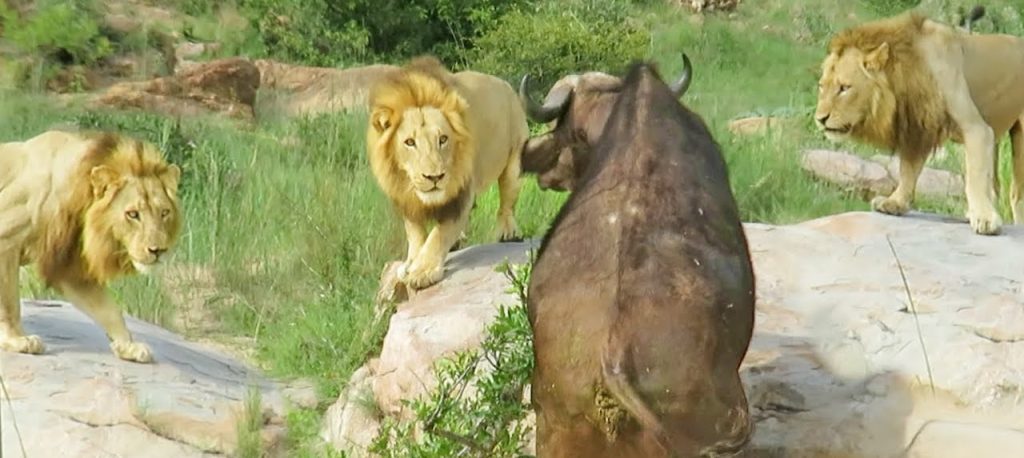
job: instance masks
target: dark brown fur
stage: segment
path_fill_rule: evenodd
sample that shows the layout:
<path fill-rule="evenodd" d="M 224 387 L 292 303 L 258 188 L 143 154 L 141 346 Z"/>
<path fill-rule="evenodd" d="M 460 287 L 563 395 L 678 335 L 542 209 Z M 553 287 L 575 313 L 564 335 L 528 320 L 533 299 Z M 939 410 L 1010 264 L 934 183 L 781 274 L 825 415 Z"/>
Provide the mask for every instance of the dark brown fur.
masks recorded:
<path fill-rule="evenodd" d="M 575 169 L 575 188 L 546 236 L 533 270 L 528 295 L 529 320 L 534 333 L 535 366 L 532 383 L 532 401 L 537 414 L 537 457 L 676 457 L 721 456 L 741 450 L 752 433 L 746 398 L 738 373 L 752 334 L 754 315 L 754 278 L 746 241 L 723 159 L 703 120 L 676 101 L 668 87 L 648 64 L 633 66 L 620 89 L 594 101 L 579 93 L 558 126 L 586 137 L 576 145 L 589 159 L 587 167 Z M 608 104 L 604 123 L 570 114 L 586 112 L 579 107 Z"/>

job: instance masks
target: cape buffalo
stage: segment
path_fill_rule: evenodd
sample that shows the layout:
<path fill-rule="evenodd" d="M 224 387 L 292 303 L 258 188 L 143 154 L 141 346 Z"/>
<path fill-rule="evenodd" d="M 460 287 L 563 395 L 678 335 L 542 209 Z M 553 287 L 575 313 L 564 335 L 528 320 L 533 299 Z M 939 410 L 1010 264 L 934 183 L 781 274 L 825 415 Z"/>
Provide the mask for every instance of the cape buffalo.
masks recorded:
<path fill-rule="evenodd" d="M 558 120 L 556 127 L 547 134 L 529 139 L 524 148 L 521 161 L 522 172 L 536 174 L 540 188 L 562 191 L 572 191 L 578 174 L 586 168 L 590 160 L 592 143 L 600 135 L 623 82 L 617 77 L 601 72 L 587 72 L 580 75 L 568 75 L 556 82 L 548 93 L 543 105 L 539 105 L 528 96 L 529 74 L 523 77 L 519 88 L 520 97 L 529 116 L 535 122 L 547 123 Z M 671 91 L 676 99 L 686 91 L 691 81 L 691 63 L 684 53 L 683 58 L 684 68 L 681 76 L 671 87 Z"/>
<path fill-rule="evenodd" d="M 747 402 L 737 370 L 749 347 L 754 321 L 754 279 L 748 248 L 722 155 L 702 119 L 676 101 L 689 84 L 689 63 L 686 57 L 685 77 L 670 89 L 649 63 L 634 63 L 623 81 L 606 80 L 600 90 L 580 84 L 560 109 L 561 120 L 548 145 L 553 153 L 568 148 L 587 158 L 585 167 L 574 167 L 573 191 L 542 242 L 528 291 L 529 320 L 534 334 L 535 365 L 532 381 L 532 402 L 537 415 L 537 452 L 539 457 L 674 457 L 727 456 L 744 448 L 752 431 Z"/>

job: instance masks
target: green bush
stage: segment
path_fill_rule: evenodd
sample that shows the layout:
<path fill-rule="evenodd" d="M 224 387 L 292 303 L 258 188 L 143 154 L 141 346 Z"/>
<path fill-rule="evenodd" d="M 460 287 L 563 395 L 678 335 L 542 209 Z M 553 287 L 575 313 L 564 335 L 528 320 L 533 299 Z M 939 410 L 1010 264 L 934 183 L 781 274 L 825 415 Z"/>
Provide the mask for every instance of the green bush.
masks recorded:
<path fill-rule="evenodd" d="M 532 332 L 527 318 L 526 295 L 533 259 L 519 266 L 504 265 L 500 267 L 512 285 L 511 292 L 518 296 L 518 304 L 500 308 L 498 317 L 488 328 L 480 349 L 463 351 L 438 362 L 435 367 L 439 384 L 424 397 L 407 403 L 417 415 L 412 422 L 385 418 L 370 451 L 386 458 L 468 456 L 507 458 L 519 457 L 530 427 L 523 422 L 531 408 L 523 395 L 533 369 Z M 490 370 L 482 376 L 478 375 L 481 363 L 488 365 Z M 415 432 L 418 426 L 423 428 L 423 437 L 417 440 Z M 463 395 L 472 384 L 475 396 Z"/>
<path fill-rule="evenodd" d="M 16 11 L 4 2 L 0 2 L 0 23 L 2 23 L 3 36 L 23 53 L 43 56 L 77 64 L 91 64 L 111 54 L 113 48 L 109 40 L 101 34 L 97 20 L 98 14 L 93 3 L 87 0 L 55 1 L 39 2 L 36 11 L 27 17 L 20 17 Z"/>
<path fill-rule="evenodd" d="M 498 26 L 487 32 L 476 41 L 476 48 L 469 53 L 472 69 L 497 75 L 511 81 L 518 81 L 525 72 L 530 72 L 536 88 L 548 87 L 565 74 L 594 70 L 617 74 L 621 73 L 631 60 L 646 58 L 651 36 L 645 24 L 631 17 L 632 3 L 620 0 L 601 2 L 591 0 L 548 4 L 533 13 L 517 10 L 502 17 Z"/>
<path fill-rule="evenodd" d="M 330 66 L 384 59 L 403 59 L 425 53 L 436 54 L 446 61 L 459 62 L 464 50 L 473 48 L 475 39 L 485 30 L 494 25 L 499 17 L 516 7 L 529 5 L 533 0 L 353 0 L 339 1 L 317 0 L 241 0 L 240 4 L 259 29 L 268 52 L 276 57 L 309 64 Z"/>

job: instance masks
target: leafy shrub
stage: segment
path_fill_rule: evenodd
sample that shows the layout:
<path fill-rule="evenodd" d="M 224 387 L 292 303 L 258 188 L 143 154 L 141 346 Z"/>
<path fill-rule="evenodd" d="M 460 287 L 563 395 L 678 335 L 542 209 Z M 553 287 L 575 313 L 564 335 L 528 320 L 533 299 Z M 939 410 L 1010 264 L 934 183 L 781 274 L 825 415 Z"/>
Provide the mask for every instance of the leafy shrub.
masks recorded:
<path fill-rule="evenodd" d="M 528 321 L 526 307 L 526 292 L 533 260 L 522 265 L 501 267 L 512 284 L 511 292 L 518 296 L 518 305 L 500 308 L 497 319 L 489 326 L 480 350 L 468 350 L 438 362 L 435 367 L 438 384 L 427 396 L 407 403 L 415 413 L 415 420 L 410 422 L 386 418 L 370 450 L 388 458 L 455 456 L 518 457 L 530 428 L 522 422 L 531 408 L 522 396 L 533 369 L 532 334 Z M 480 363 L 486 362 L 491 370 L 484 375 L 476 377 Z M 422 427 L 424 433 L 421 440 L 414 439 L 417 426 Z M 477 392 L 472 398 L 462 396 L 467 389 Z"/>
<path fill-rule="evenodd" d="M 35 54 L 58 59 L 66 63 L 91 64 L 111 54 L 112 46 L 108 38 L 101 34 L 97 19 L 98 13 L 92 2 L 85 0 L 53 1 L 39 2 L 36 11 L 27 17 L 19 17 L 18 13 L 4 2 L 0 2 L 0 20 L 4 36 L 22 52 L 28 54 Z"/>
<path fill-rule="evenodd" d="M 630 61 L 646 57 L 651 36 L 646 25 L 631 16 L 632 3 L 621 0 L 598 2 L 597 1 L 573 1 L 547 4 L 532 13 L 517 10 L 502 17 L 498 26 L 487 32 L 476 41 L 476 48 L 470 52 L 471 66 L 476 70 L 494 74 L 512 81 L 518 81 L 524 73 L 529 72 L 536 87 L 547 87 L 566 74 L 594 70 L 617 74 L 621 73 Z"/>
<path fill-rule="evenodd" d="M 535 0 L 348 0 L 343 2 L 323 0 L 240 0 L 241 5 L 260 31 L 268 52 L 280 58 L 309 64 L 330 66 L 380 59 L 402 59 L 424 53 L 435 53 L 445 60 L 459 60 L 463 50 L 472 48 L 474 40 L 485 29 L 493 25 L 501 15 L 515 7 L 526 5 Z"/>

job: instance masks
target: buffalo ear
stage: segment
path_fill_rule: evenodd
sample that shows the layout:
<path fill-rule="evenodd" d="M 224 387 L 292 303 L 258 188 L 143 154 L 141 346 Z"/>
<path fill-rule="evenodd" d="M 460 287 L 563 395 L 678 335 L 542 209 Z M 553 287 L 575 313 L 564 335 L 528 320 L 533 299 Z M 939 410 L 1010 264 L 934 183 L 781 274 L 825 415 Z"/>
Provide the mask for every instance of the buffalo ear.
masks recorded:
<path fill-rule="evenodd" d="M 370 123 L 378 133 L 381 133 L 388 129 L 392 124 L 391 118 L 392 114 L 392 110 L 385 108 L 377 108 L 372 111 Z"/>
<path fill-rule="evenodd" d="M 528 173 L 542 174 L 552 169 L 557 164 L 560 148 L 558 148 L 553 133 L 548 133 L 537 137 L 533 137 L 527 140 L 523 147 L 521 162 L 521 167 L 523 172 Z"/>

